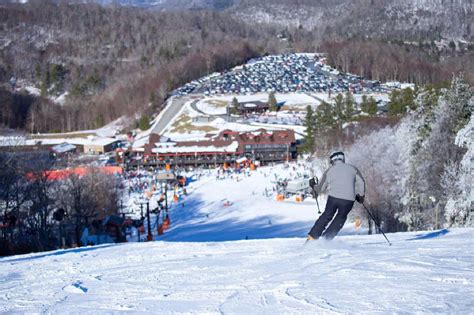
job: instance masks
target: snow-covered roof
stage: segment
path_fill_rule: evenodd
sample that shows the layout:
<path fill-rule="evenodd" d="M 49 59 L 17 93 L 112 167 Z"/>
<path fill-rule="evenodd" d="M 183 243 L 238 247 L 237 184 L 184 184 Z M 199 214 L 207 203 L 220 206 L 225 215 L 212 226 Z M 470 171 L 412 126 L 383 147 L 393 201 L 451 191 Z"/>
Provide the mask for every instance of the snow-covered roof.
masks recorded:
<path fill-rule="evenodd" d="M 40 144 L 43 145 L 58 145 L 66 142 L 70 144 L 77 145 L 83 145 L 87 144 L 91 142 L 91 140 L 83 138 L 48 138 L 28 139 L 23 136 L 15 136 L 11 137 L 0 137 L 0 146 L 32 146 Z"/>
<path fill-rule="evenodd" d="M 156 148 L 157 147 L 161 148 L 174 146 L 177 144 L 174 142 L 167 142 L 163 143 L 159 142 L 154 144 Z"/>
<path fill-rule="evenodd" d="M 199 153 L 208 152 L 236 152 L 239 146 L 237 141 L 233 141 L 233 142 L 226 146 L 215 146 L 211 145 L 207 146 L 201 146 L 195 145 L 183 146 L 161 147 L 152 149 L 153 154 L 154 153 L 186 153 L 201 152 Z"/>
<path fill-rule="evenodd" d="M 134 140 L 132 147 L 135 151 L 135 149 L 143 147 L 145 144 L 149 143 L 149 135 L 147 135 L 140 138 Z"/>
<path fill-rule="evenodd" d="M 76 146 L 72 144 L 66 143 L 67 142 L 63 143 L 53 146 L 51 149 L 57 153 L 63 153 L 76 149 Z"/>
<path fill-rule="evenodd" d="M 97 138 L 91 141 L 92 142 L 85 144 L 88 145 L 92 145 L 105 146 L 115 142 L 120 141 L 114 138 Z"/>

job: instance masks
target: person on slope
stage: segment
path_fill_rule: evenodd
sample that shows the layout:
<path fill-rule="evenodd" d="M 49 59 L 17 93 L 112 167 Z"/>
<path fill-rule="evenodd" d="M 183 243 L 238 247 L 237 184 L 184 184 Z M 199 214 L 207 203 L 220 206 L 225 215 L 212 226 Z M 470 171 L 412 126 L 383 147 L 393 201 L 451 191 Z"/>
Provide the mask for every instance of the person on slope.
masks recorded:
<path fill-rule="evenodd" d="M 324 174 L 319 184 L 314 187 L 316 198 L 323 190 L 327 190 L 328 198 L 324 212 L 321 214 L 308 234 L 307 241 L 318 239 L 322 236 L 329 240 L 334 238 L 342 228 L 347 218 L 348 213 L 351 211 L 355 200 L 363 204 L 365 194 L 366 184 L 362 175 L 356 167 L 345 163 L 345 157 L 343 152 L 336 151 L 330 154 L 330 161 L 331 165 Z M 364 191 L 362 195 L 356 194 L 355 192 L 356 176 L 360 177 L 364 185 Z M 326 228 L 330 221 L 331 223 L 327 229 Z"/>

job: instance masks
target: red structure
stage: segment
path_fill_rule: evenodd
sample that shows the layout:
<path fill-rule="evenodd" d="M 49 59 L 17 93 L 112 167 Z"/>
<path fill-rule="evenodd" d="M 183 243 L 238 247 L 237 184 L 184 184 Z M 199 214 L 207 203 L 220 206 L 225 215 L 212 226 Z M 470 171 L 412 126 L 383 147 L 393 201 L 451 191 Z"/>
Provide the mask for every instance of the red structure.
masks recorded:
<path fill-rule="evenodd" d="M 45 177 L 49 180 L 63 180 L 72 175 L 83 176 L 91 172 L 96 171 L 100 172 L 100 173 L 113 175 L 118 174 L 122 174 L 124 168 L 116 166 L 105 166 L 103 167 L 92 168 L 88 167 L 81 167 L 71 168 L 59 170 L 51 170 L 45 171 L 40 175 Z M 27 174 L 27 178 L 33 179 L 39 175 L 32 173 Z"/>
<path fill-rule="evenodd" d="M 141 158 L 131 162 L 134 167 L 139 165 L 154 166 L 177 165 L 181 166 L 192 165 L 224 165 L 222 164 L 230 165 L 235 164 L 237 160 L 244 157 L 251 161 L 258 161 L 262 164 L 274 162 L 289 161 L 296 159 L 297 155 L 296 150 L 296 142 L 295 135 L 293 130 L 288 130 L 268 131 L 264 129 L 260 129 L 252 132 L 239 133 L 231 130 L 224 130 L 219 134 L 207 140 L 174 142 L 155 134 L 150 135 L 148 143 L 141 148 L 136 149 L 133 153 Z"/>

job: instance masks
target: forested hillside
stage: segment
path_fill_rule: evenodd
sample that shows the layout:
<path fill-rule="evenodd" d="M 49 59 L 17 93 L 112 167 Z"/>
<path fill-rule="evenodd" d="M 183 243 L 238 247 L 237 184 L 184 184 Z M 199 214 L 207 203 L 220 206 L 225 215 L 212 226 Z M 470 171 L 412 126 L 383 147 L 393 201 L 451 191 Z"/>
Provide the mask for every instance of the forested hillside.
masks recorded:
<path fill-rule="evenodd" d="M 63 107 L 41 98 L 29 109 L 24 127 L 31 131 L 59 131 L 94 128 L 124 115 L 132 115 L 147 110 L 150 103 L 154 110 L 161 104 L 171 90 L 191 80 L 215 71 L 221 71 L 241 63 L 250 58 L 266 52 L 265 47 L 271 47 L 263 29 L 258 31 L 226 15 L 212 12 L 190 12 L 160 13 L 122 7 L 104 7 L 92 4 L 56 4 L 44 1 L 32 1 L 26 5 L 11 5 L 0 7 L 1 28 L 0 81 L 5 83 L 14 75 L 18 80 L 39 86 L 43 97 L 55 97 L 68 90 L 69 94 Z M 4 105 L 2 112 L 3 123 L 16 128 L 5 118 L 12 109 Z"/>
<path fill-rule="evenodd" d="M 317 0 L 241 0 L 239 4 L 228 9 L 237 16 L 252 23 L 267 23 L 290 27 L 294 26 L 313 31 L 325 36 L 354 37 L 360 37 L 386 39 L 387 38 L 416 41 L 439 40 L 443 38 L 451 38 L 461 40 L 472 41 L 473 35 L 471 31 L 473 24 L 472 17 L 474 10 L 472 0 L 401 0 L 397 1 L 385 0 Z"/>
<path fill-rule="evenodd" d="M 423 88 L 415 92 L 415 100 L 410 108 L 405 108 L 406 115 L 399 114 L 400 120 L 397 124 L 388 124 L 383 128 L 373 128 L 368 134 L 356 133 L 357 138 L 349 139 L 337 131 L 336 126 L 329 126 L 320 120 L 323 125 L 316 133 L 316 139 L 320 144 L 326 142 L 343 144 L 348 155 L 350 163 L 357 165 L 366 177 L 368 197 L 371 209 L 379 219 L 384 222 L 384 228 L 389 231 L 435 229 L 445 226 L 464 226 L 474 224 L 471 214 L 474 210 L 472 183 L 472 175 L 473 123 L 472 114 L 474 107 L 474 90 L 462 77 L 454 77 L 447 89 Z M 365 121 L 359 128 L 367 128 Z"/>
<path fill-rule="evenodd" d="M 145 1 L 123 1 L 117 3 L 139 6 L 135 7 L 114 5 L 106 1 L 101 4 L 40 0 L 32 0 L 25 4 L 6 3 L 0 6 L 0 94 L 4 101 L 0 105 L 0 125 L 35 132 L 65 131 L 96 128 L 123 116 L 131 117 L 132 126 L 143 115 L 157 112 L 170 91 L 189 81 L 216 71 L 222 71 L 256 56 L 272 53 L 299 52 L 327 52 L 330 64 L 344 71 L 383 81 L 397 80 L 420 84 L 448 82 L 453 73 L 464 72 L 467 82 L 474 82 L 474 55 L 472 41 L 473 5 L 469 0 L 447 1 L 438 0 L 402 1 L 398 2 L 361 0 L 315 1 L 300 0 L 280 1 L 161 1 L 157 3 Z M 11 76 L 17 79 L 16 89 L 32 85 L 39 89 L 40 96 L 31 100 L 23 93 L 8 91 Z"/>
<path fill-rule="evenodd" d="M 328 53 L 331 64 L 346 72 L 354 73 L 382 81 L 397 80 L 423 84 L 450 80 L 452 73 L 464 71 L 469 82 L 474 82 L 474 40 L 472 30 L 474 26 L 474 4 L 469 0 L 446 1 L 442 0 L 405 0 L 401 1 L 345 0 L 330 1 L 292 0 L 285 1 L 281 0 L 243 0 L 227 11 L 250 24 L 261 25 L 272 25 L 281 31 L 280 36 L 284 37 L 296 49 L 308 49 L 309 43 L 317 42 L 319 51 Z M 309 36 L 310 40 L 300 40 Z"/>

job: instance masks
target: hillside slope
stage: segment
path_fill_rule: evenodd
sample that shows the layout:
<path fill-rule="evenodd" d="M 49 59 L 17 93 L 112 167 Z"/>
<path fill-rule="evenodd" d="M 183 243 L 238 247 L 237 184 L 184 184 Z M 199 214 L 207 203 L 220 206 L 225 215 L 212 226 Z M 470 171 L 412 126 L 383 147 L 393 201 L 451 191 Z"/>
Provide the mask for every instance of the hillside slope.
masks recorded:
<path fill-rule="evenodd" d="M 171 203 L 171 228 L 153 242 L 95 246 L 0 258 L 0 312 L 45 312 L 49 313 L 86 312 L 112 312 L 127 311 L 163 314 L 190 313 L 227 314 L 298 313 L 308 314 L 323 313 L 412 313 L 416 312 L 437 313 L 468 313 L 474 306 L 474 271 L 473 229 L 458 229 L 424 232 L 387 234 L 393 244 L 389 247 L 381 235 L 361 235 L 367 232 L 355 230 L 350 218 L 338 237 L 331 242 L 317 241 L 304 245 L 304 237 L 317 216 L 314 200 L 309 198 L 302 203 L 275 201 L 271 186 L 276 178 L 291 177 L 305 172 L 301 163 L 298 167 L 285 168 L 281 165 L 260 168 L 246 176 L 233 174 L 233 178 L 217 179 L 214 173 L 204 175 L 188 187 L 189 193 L 184 199 Z M 129 207 L 136 205 L 135 195 L 131 194 Z M 155 195 L 150 202 L 156 205 Z M 320 199 L 321 208 L 326 197 Z M 269 187 L 268 196 L 263 193 Z"/>
<path fill-rule="evenodd" d="M 233 14 L 250 23 L 268 23 L 283 26 L 293 26 L 315 31 L 322 35 L 338 35 L 342 37 L 362 36 L 368 38 L 384 38 L 412 40 L 425 40 L 445 38 L 450 38 L 472 41 L 472 17 L 474 13 L 474 7 L 471 1 L 467 0 L 446 1 L 440 0 L 413 0 L 393 1 L 345 0 L 331 1 L 321 0 L 317 1 L 299 0 L 262 0 L 242 0 L 239 4 L 230 9 Z"/>

